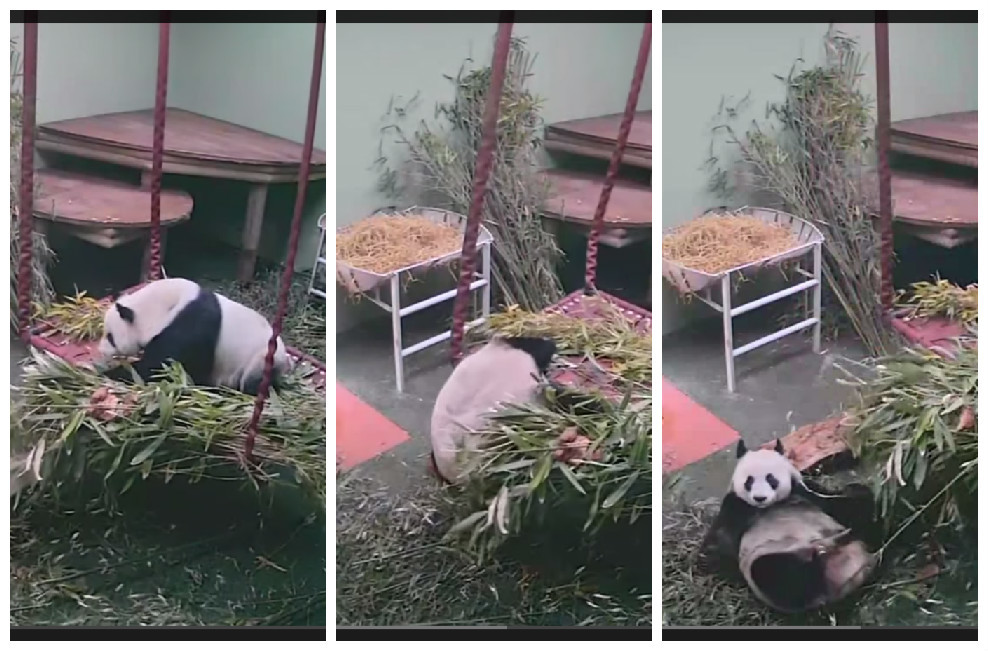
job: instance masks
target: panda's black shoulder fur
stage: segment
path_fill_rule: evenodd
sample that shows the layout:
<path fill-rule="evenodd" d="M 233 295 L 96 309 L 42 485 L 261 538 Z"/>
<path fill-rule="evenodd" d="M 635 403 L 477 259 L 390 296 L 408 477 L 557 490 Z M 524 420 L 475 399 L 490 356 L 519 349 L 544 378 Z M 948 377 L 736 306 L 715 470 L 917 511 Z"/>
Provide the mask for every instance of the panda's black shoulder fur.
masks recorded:
<path fill-rule="evenodd" d="M 505 337 L 500 340 L 510 347 L 523 351 L 532 357 L 540 373 L 545 374 L 553 358 L 557 351 L 557 345 L 553 339 L 541 337 Z"/>
<path fill-rule="evenodd" d="M 201 286 L 196 297 L 182 308 L 171 322 L 146 344 L 141 359 L 133 364 L 133 368 L 143 380 L 147 381 L 170 361 L 179 362 L 196 385 L 210 385 L 215 361 L 215 354 L 222 325 L 222 314 L 219 301 L 215 293 Z M 119 380 L 130 380 L 130 374 L 126 369 L 117 367 L 106 374 Z"/>

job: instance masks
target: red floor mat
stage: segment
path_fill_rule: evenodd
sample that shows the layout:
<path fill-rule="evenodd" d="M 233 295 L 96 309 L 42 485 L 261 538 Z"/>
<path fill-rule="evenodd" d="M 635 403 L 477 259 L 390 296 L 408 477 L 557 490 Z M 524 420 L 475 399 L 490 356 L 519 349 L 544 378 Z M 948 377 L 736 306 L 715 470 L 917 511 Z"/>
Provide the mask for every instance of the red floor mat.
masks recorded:
<path fill-rule="evenodd" d="M 350 469 L 410 439 L 406 432 L 337 383 L 336 388 L 336 447 L 337 463 L 344 469 Z"/>
<path fill-rule="evenodd" d="M 678 470 L 736 442 L 739 437 L 737 432 L 676 388 L 671 382 L 662 378 L 662 473 Z"/>

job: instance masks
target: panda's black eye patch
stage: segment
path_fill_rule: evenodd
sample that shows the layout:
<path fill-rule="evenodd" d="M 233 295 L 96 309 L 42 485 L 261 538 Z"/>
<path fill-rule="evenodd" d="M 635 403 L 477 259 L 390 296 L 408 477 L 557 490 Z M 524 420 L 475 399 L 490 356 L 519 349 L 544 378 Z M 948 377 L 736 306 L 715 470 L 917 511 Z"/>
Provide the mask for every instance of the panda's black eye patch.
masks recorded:
<path fill-rule="evenodd" d="M 753 485 L 754 479 L 752 476 L 748 476 L 744 484 L 744 489 L 749 492 L 750 492 L 751 489 Z"/>
<path fill-rule="evenodd" d="M 108 333 L 107 336 L 107 340 L 109 344 L 115 348 L 116 347 L 114 339 L 112 333 Z"/>
<path fill-rule="evenodd" d="M 777 489 L 779 485 L 779 481 L 772 474 L 768 474 L 766 477 L 767 482 L 773 490 Z"/>

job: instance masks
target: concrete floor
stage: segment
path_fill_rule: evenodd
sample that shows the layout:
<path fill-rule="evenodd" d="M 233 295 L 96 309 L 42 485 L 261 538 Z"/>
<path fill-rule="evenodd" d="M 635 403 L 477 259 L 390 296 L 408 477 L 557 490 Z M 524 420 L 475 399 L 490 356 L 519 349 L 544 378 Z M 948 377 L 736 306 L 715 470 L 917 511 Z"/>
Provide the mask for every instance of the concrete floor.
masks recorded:
<path fill-rule="evenodd" d="M 395 385 L 395 373 L 392 352 L 391 328 L 390 319 L 376 320 L 337 336 L 336 349 L 336 376 L 338 381 L 354 394 L 407 432 L 411 440 L 359 466 L 358 471 L 382 477 L 395 494 L 422 481 L 433 481 L 427 473 L 427 457 L 430 451 L 429 428 L 432 407 L 436 396 L 451 372 L 448 341 L 405 358 L 405 378 L 404 393 L 398 394 Z M 405 345 L 428 338 L 440 332 L 448 318 L 448 307 L 443 310 L 427 310 L 403 322 Z"/>
<path fill-rule="evenodd" d="M 812 352 L 810 332 L 795 334 L 735 359 L 735 394 L 727 391 L 721 322 L 716 320 L 703 322 L 692 328 L 664 336 L 662 343 L 662 375 L 698 403 L 737 431 L 750 447 L 761 445 L 805 425 L 823 420 L 840 412 L 843 404 L 853 397 L 851 389 L 837 382 L 843 373 L 834 365 L 844 358 L 859 360 L 865 356 L 864 351 L 854 339 L 824 342 L 819 356 Z M 728 482 L 735 458 L 732 446 L 683 469 L 682 497 L 688 502 L 721 495 Z M 736 322 L 735 341 L 744 344 L 779 328 L 777 324 L 751 319 Z"/>

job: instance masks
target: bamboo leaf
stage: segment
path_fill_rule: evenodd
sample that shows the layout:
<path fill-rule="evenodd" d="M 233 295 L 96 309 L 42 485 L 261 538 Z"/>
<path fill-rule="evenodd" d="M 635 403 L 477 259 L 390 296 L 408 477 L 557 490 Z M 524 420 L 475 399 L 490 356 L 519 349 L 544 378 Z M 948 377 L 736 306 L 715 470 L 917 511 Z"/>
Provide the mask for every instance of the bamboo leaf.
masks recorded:
<path fill-rule="evenodd" d="M 132 466 L 140 465 L 150 458 L 165 441 L 169 434 L 167 431 L 162 433 L 154 439 L 144 449 L 139 452 L 131 459 L 130 464 Z"/>
<path fill-rule="evenodd" d="M 560 462 L 555 465 L 560 469 L 560 470 L 565 478 L 582 494 L 586 495 L 586 492 L 575 474 L 566 463 Z"/>
<path fill-rule="evenodd" d="M 640 475 L 639 471 L 635 471 L 622 483 L 620 487 L 615 490 L 606 498 L 602 504 L 602 509 L 607 510 L 609 509 L 619 502 L 638 479 Z"/>

